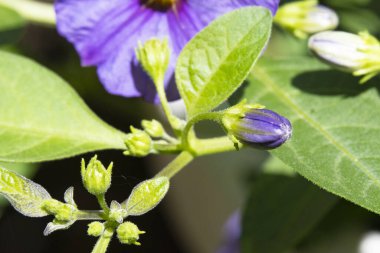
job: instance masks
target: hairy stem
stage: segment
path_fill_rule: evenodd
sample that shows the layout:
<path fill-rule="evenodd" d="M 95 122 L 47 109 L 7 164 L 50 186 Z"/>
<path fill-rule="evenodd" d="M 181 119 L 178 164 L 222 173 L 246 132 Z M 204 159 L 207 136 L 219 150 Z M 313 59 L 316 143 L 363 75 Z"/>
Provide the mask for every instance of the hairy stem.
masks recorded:
<path fill-rule="evenodd" d="M 28 0 L 0 0 L 0 5 L 11 9 L 15 11 L 24 18 L 29 21 L 50 26 L 55 26 L 56 20 L 54 9 L 52 4 L 45 3 Z"/>
<path fill-rule="evenodd" d="M 115 231 L 115 228 L 111 227 L 106 227 L 106 229 L 98 240 L 93 250 L 92 249 L 92 253 L 105 253 L 112 238 Z"/>
<path fill-rule="evenodd" d="M 155 81 L 155 84 L 158 95 L 165 114 L 175 134 L 178 135 L 182 126 L 182 122 L 180 119 L 173 115 L 168 103 L 164 87 L 165 87 L 164 84 L 163 77 L 161 81 Z"/>
<path fill-rule="evenodd" d="M 215 121 L 216 122 L 220 123 L 222 115 L 222 113 L 220 112 L 209 112 L 207 113 L 199 114 L 188 121 L 182 133 L 181 139 L 183 147 L 192 152 L 196 152 L 196 150 L 192 147 L 191 143 L 193 139 L 196 139 L 194 134 L 194 136 L 188 135 L 190 134 L 192 130 L 194 125 L 200 121 L 207 120 Z"/>
<path fill-rule="evenodd" d="M 181 153 L 171 162 L 162 170 L 155 176 L 157 177 L 164 176 L 169 178 L 170 179 L 180 171 L 188 164 L 194 159 L 194 157 L 191 153 L 187 151 L 184 151 Z"/>
<path fill-rule="evenodd" d="M 103 220 L 106 218 L 103 210 L 79 210 L 77 214 L 77 220 Z"/>
<path fill-rule="evenodd" d="M 106 215 L 108 215 L 110 210 L 107 203 L 105 199 L 105 194 L 101 194 L 101 195 L 96 196 L 99 204 L 100 206 L 104 211 Z"/>

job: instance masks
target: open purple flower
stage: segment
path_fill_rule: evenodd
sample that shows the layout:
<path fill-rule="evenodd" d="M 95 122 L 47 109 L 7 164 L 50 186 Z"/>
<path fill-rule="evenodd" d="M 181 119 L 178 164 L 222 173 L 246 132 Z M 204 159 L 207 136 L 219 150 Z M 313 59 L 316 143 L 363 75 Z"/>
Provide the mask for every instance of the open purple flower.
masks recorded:
<path fill-rule="evenodd" d="M 149 0 L 56 0 L 55 6 L 57 17 L 57 25 L 59 33 L 65 37 L 73 44 L 80 55 L 83 66 L 97 66 L 99 78 L 109 93 L 129 97 L 143 97 L 149 101 L 157 101 L 157 96 L 153 83 L 138 63 L 134 51 L 137 46 L 138 41 L 144 42 L 152 37 L 161 38 L 167 38 L 173 52 L 165 80 L 167 94 L 170 101 L 179 98 L 174 82 L 173 74 L 176 59 L 184 45 L 199 31 L 215 18 L 231 10 L 245 6 L 254 5 L 268 7 L 274 14 L 277 9 L 280 0 Z"/>

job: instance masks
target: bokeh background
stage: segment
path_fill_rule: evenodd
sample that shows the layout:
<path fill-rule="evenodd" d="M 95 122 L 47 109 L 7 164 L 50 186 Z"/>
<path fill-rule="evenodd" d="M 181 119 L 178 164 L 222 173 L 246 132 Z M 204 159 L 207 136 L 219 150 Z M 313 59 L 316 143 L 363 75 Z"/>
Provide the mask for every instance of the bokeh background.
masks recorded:
<path fill-rule="evenodd" d="M 225 223 L 231 215 L 245 209 L 247 197 L 251 194 L 251 186 L 264 168 L 275 171 L 273 177 L 285 177 L 293 173 L 280 162 L 270 159 L 267 152 L 247 149 L 241 151 L 203 157 L 196 160 L 172 180 L 171 190 L 165 199 L 156 209 L 141 217 L 132 218 L 141 229 L 147 231 L 141 238 L 142 247 L 123 246 L 115 240 L 111 244 L 109 252 L 209 253 L 216 252 L 225 243 L 223 230 Z M 51 28 L 31 25 L 0 35 L 1 49 L 15 52 L 29 57 L 52 70 L 69 82 L 96 114 L 115 127 L 127 132 L 130 125 L 139 126 L 141 119 L 163 119 L 160 108 L 139 99 L 127 99 L 107 94 L 97 79 L 95 68 L 81 68 L 79 59 L 72 46 L 61 37 Z M 22 216 L 2 201 L 0 213 L 0 253 L 90 252 L 97 239 L 86 236 L 87 222 L 77 222 L 67 231 L 58 231 L 47 237 L 42 236 L 42 231 L 51 218 L 33 219 Z M 302 242 L 296 246 L 296 252 L 309 253 L 364 253 L 359 251 L 360 244 L 369 232 L 374 239 L 380 232 L 380 220 L 378 216 L 345 201 L 341 199 Z M 37 164 L 4 164 L 4 166 L 17 170 L 45 187 L 53 197 L 62 200 L 64 191 L 70 186 L 75 186 L 75 199 L 81 209 L 98 209 L 95 199 L 82 188 L 79 168 L 81 157 L 88 159 L 94 154 L 85 155 L 62 160 Z M 120 201 L 124 200 L 136 184 L 152 176 L 173 158 L 173 156 L 152 156 L 142 159 L 126 157 L 116 151 L 96 152 L 104 163 L 115 162 L 115 167 L 112 187 L 107 196 L 109 200 L 114 199 Z M 336 10 L 341 18 L 340 29 L 353 32 L 368 30 L 380 39 L 380 0 L 327 0 L 322 3 Z M 307 54 L 306 41 L 299 40 L 275 26 L 270 44 L 265 54 L 269 57 L 280 57 Z M 198 125 L 198 130 L 205 136 L 221 133 L 217 127 L 209 122 Z"/>

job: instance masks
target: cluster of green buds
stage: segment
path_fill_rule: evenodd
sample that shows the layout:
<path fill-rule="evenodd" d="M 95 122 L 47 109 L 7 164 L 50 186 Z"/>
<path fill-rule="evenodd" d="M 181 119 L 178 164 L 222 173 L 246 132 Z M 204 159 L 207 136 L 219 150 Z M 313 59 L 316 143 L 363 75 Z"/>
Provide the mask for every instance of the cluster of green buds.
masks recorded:
<path fill-rule="evenodd" d="M 280 26 L 292 32 L 295 36 L 303 39 L 308 37 L 308 35 L 323 31 L 335 29 L 339 23 L 339 19 L 336 13 L 332 9 L 318 4 L 318 0 L 304 0 L 302 1 L 298 1 L 285 4 L 279 8 L 278 12 L 274 18 L 274 22 Z"/>
<path fill-rule="evenodd" d="M 312 36 L 309 40 L 308 44 L 310 49 L 318 58 L 336 68 L 353 73 L 356 76 L 363 76 L 360 82 L 363 83 L 380 73 L 380 42 L 373 36 L 366 32 L 360 32 L 358 35 L 346 32 L 338 31 L 327 31 Z"/>

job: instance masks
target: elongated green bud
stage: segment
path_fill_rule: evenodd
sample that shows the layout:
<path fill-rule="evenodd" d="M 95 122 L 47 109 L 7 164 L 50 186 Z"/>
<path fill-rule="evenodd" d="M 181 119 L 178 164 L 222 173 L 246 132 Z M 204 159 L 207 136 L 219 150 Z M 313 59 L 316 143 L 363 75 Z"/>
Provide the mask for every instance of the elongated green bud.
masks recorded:
<path fill-rule="evenodd" d="M 131 133 L 127 134 L 125 142 L 126 145 L 128 150 L 123 153 L 127 155 L 139 157 L 143 157 L 147 155 L 151 152 L 152 148 L 152 140 L 148 133 L 142 130 L 131 127 Z"/>

